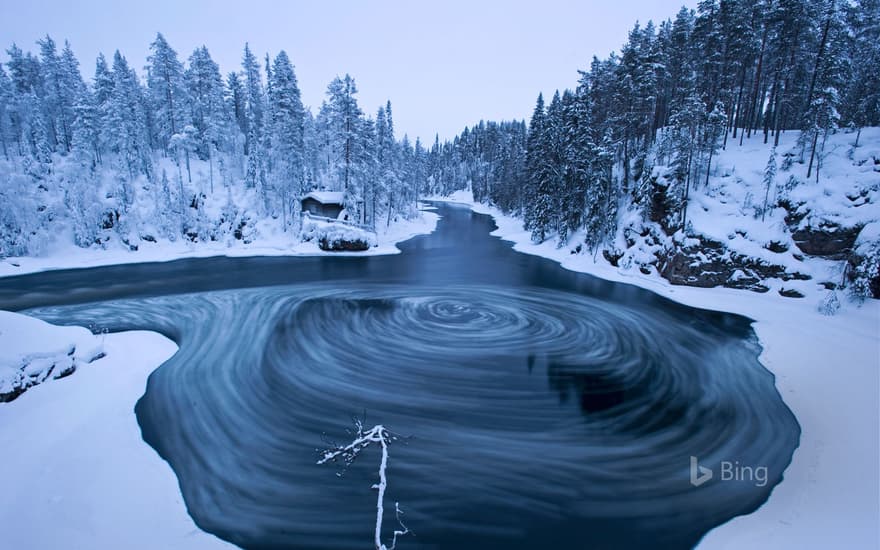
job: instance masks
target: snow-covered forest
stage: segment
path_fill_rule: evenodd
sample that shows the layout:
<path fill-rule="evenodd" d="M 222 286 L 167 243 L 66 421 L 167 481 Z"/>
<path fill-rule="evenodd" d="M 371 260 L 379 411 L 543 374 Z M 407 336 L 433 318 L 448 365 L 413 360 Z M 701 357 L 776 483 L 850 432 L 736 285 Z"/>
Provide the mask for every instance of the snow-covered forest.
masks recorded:
<path fill-rule="evenodd" d="M 121 246 L 134 249 L 146 242 L 249 243 L 280 234 L 294 243 L 301 238 L 298 198 L 312 189 L 344 191 L 347 210 L 354 220 L 376 229 L 415 215 L 419 196 L 445 196 L 462 189 L 472 190 L 473 198 L 521 218 L 535 242 L 547 241 L 684 284 L 768 290 L 765 280 L 813 280 L 832 290 L 846 285 L 855 297 L 880 296 L 877 254 L 880 138 L 870 127 L 880 125 L 880 0 L 763 0 L 756 2 L 702 0 L 695 11 L 683 7 L 672 20 L 634 25 L 619 54 L 593 59 L 573 89 L 538 98 L 531 121 L 482 122 L 443 144 L 436 137 L 431 147 L 396 139 L 390 101 L 368 117 L 357 103 L 355 81 L 349 76 L 332 80 L 316 115 L 303 105 L 292 61 L 284 51 L 261 59 L 245 44 L 241 67 L 224 77 L 205 46 L 197 49 L 184 62 L 161 34 L 155 36 L 144 71 L 139 75 L 120 52 L 97 59 L 93 76 L 84 77 L 71 46 L 44 36 L 35 55 L 12 44 L 5 67 L 0 64 L 0 258 L 43 254 L 58 240 L 90 248 Z M 838 262 L 813 269 L 801 264 L 803 254 Z"/>
<path fill-rule="evenodd" d="M 140 75 L 119 50 L 109 59 L 99 55 L 92 75 L 84 77 L 70 43 L 59 46 L 49 35 L 39 40 L 37 55 L 13 45 L 7 49 L 8 61 L 0 69 L 0 257 L 39 255 L 54 241 L 67 240 L 81 247 L 137 247 L 144 242 L 190 241 L 253 242 L 268 234 L 288 234 L 294 243 L 299 237 L 299 197 L 312 189 L 344 190 L 347 209 L 354 220 L 376 228 L 416 213 L 415 182 L 426 153 L 418 141 L 395 140 L 391 103 L 379 107 L 374 117 L 366 116 L 357 102 L 355 80 L 348 75 L 332 80 L 317 115 L 304 107 L 292 61 L 284 51 L 262 60 L 245 44 L 241 68 L 224 76 L 205 46 L 194 50 L 184 62 L 160 33 L 151 45 L 146 70 Z"/>
<path fill-rule="evenodd" d="M 657 272 L 676 283 L 710 286 L 723 285 L 765 291 L 764 278 L 795 280 L 816 276 L 830 288 L 846 283 L 856 296 L 880 295 L 878 226 L 880 193 L 880 135 L 861 129 L 880 124 L 880 3 L 876 0 L 762 0 L 755 2 L 701 0 L 696 11 L 682 8 L 673 20 L 634 26 L 619 54 L 594 59 L 573 90 L 555 93 L 549 103 L 539 94 L 531 122 L 481 122 L 449 142 L 433 146 L 425 192 L 440 195 L 470 187 L 475 199 L 522 218 L 535 243 L 551 239 L 575 252 L 602 253 L 610 263 L 631 262 L 647 273 Z M 800 268 L 802 253 L 849 262 L 835 278 Z"/>

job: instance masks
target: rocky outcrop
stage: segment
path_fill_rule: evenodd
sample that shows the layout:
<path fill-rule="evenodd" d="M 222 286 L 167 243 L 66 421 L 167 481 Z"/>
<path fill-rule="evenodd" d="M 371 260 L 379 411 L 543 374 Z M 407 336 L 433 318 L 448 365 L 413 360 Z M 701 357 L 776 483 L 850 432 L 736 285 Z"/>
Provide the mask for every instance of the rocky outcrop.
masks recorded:
<path fill-rule="evenodd" d="M 807 280 L 809 276 L 795 272 L 788 272 L 785 267 L 765 262 L 758 259 L 738 254 L 729 250 L 723 243 L 705 238 L 696 239 L 698 244 L 677 247 L 660 260 L 659 273 L 673 284 L 708 288 L 722 286 L 730 288 L 745 289 L 763 293 L 770 289 L 761 281 L 773 278 L 785 280 Z"/>
<path fill-rule="evenodd" d="M 806 254 L 839 260 L 846 259 L 852 250 L 857 237 L 862 228 L 858 226 L 849 228 L 841 227 L 840 225 L 829 222 L 821 222 L 817 228 L 810 227 L 793 230 L 792 238 L 799 249 Z"/>

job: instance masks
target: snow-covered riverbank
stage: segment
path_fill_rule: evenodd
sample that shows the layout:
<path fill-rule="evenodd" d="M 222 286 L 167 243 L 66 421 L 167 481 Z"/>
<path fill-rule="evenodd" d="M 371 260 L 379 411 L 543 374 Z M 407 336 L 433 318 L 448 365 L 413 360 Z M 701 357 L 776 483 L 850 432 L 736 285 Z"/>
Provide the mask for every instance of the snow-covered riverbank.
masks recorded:
<path fill-rule="evenodd" d="M 121 246 L 105 249 L 96 247 L 82 249 L 66 241 L 48 250 L 46 254 L 36 257 L 17 257 L 0 259 L 0 277 L 11 276 L 58 269 L 82 268 L 133 263 L 160 262 L 181 259 L 220 256 L 236 257 L 257 256 L 380 255 L 397 254 L 401 250 L 395 245 L 416 236 L 433 232 L 436 227 L 438 217 L 436 213 L 422 210 L 416 218 L 409 220 L 400 220 L 378 230 L 378 245 L 363 252 L 329 252 L 321 250 L 315 242 L 298 242 L 289 234 L 284 233 L 267 236 L 247 245 L 238 240 L 231 246 L 221 242 L 194 243 L 183 240 L 153 243 L 141 241 L 137 251 L 130 251 Z"/>
<path fill-rule="evenodd" d="M 780 393 L 802 426 L 801 442 L 781 484 L 775 488 L 770 499 L 756 512 L 735 519 L 711 531 L 700 544 L 700 548 L 712 549 L 767 548 L 875 548 L 879 546 L 878 471 L 880 420 L 880 301 L 870 299 L 860 307 L 848 303 L 833 317 L 821 315 L 816 309 L 822 294 L 817 290 L 800 299 L 785 298 L 775 293 L 760 294 L 743 290 L 674 286 L 657 275 L 645 275 L 635 268 L 627 272 L 612 266 L 600 257 L 571 253 L 549 241 L 535 246 L 521 221 L 485 205 L 473 203 L 465 193 L 457 193 L 451 200 L 468 204 L 477 212 L 492 215 L 499 228 L 492 234 L 514 243 L 515 250 L 557 260 L 564 268 L 638 286 L 690 306 L 737 313 L 755 320 L 754 328 L 763 348 L 760 360 L 775 376 Z"/>
<path fill-rule="evenodd" d="M 105 356 L 77 369 L 73 376 L 34 387 L 13 402 L 0 404 L 0 458 L 4 479 L 0 499 L 0 547 L 23 549 L 77 548 L 192 549 L 228 547 L 224 542 L 199 530 L 188 515 L 173 470 L 141 438 L 133 405 L 143 393 L 149 374 L 176 351 L 175 343 L 155 333 L 139 331 L 90 337 L 87 330 L 55 326 L 18 314 L 3 312 L 0 318 L 0 348 L 12 345 L 9 339 L 26 337 L 34 352 L 68 347 L 72 343 L 102 347 Z"/>

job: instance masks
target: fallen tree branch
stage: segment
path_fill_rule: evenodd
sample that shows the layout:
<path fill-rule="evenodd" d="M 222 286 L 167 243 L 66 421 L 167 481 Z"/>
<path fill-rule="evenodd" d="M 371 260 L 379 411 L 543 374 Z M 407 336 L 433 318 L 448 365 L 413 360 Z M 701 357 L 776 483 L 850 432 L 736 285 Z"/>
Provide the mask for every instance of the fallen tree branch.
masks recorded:
<path fill-rule="evenodd" d="M 399 503 L 395 502 L 395 512 L 398 523 L 403 530 L 394 530 L 391 547 L 388 547 L 382 543 L 381 534 L 384 511 L 384 497 L 387 486 L 387 480 L 386 473 L 388 461 L 388 445 L 399 438 L 391 433 L 382 425 L 376 425 L 364 432 L 363 420 L 355 418 L 354 422 L 357 430 L 353 441 L 346 445 L 337 445 L 321 452 L 321 457 L 317 462 L 318 466 L 342 459 L 346 468 L 351 465 L 360 453 L 372 443 L 378 443 L 381 448 L 381 459 L 378 473 L 379 477 L 379 482 L 371 487 L 378 491 L 377 500 L 377 510 L 374 537 L 375 550 L 395 550 L 398 537 L 409 534 L 410 530 L 406 527 L 400 519 L 401 511 L 399 507 Z"/>

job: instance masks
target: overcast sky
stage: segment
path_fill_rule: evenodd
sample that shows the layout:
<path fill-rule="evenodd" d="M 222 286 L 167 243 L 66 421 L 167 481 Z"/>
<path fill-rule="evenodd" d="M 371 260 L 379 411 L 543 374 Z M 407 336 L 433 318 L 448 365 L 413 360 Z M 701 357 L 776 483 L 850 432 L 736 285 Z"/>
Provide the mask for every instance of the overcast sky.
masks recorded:
<path fill-rule="evenodd" d="M 92 0 L 86 2 L 29 0 L 23 1 L 0 0 L 2 61 L 9 59 L 4 50 L 14 41 L 23 49 L 37 52 L 36 40 L 47 33 L 60 44 L 69 39 L 87 79 L 93 76 L 95 58 L 100 51 L 109 57 L 118 48 L 142 76 L 149 44 L 160 30 L 184 62 L 195 47 L 205 44 L 224 74 L 239 69 L 245 41 L 262 60 L 284 48 L 294 64 L 306 105 L 317 113 L 327 86 L 335 75 L 351 74 L 357 81 L 361 108 L 371 116 L 387 99 L 392 101 L 396 133 L 429 142 L 437 131 L 442 139 L 451 138 L 465 126 L 485 120 L 528 118 L 539 90 L 548 93 L 576 84 L 578 69 L 587 68 L 593 55 L 604 57 L 620 48 L 634 22 L 672 18 L 683 4 L 694 8 L 696 0 L 633 0 L 601 1 L 538 0 L 530 2 L 468 0 L 337 2 L 197 1 L 154 0 L 139 2 Z"/>

